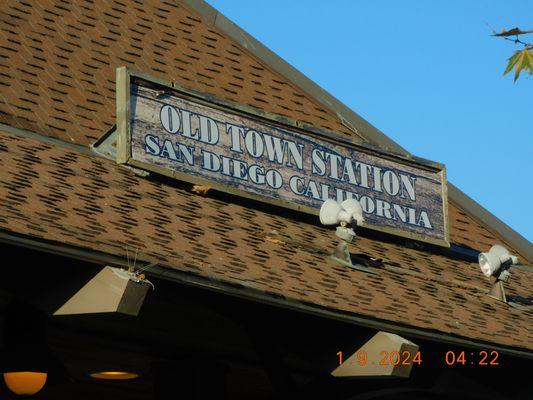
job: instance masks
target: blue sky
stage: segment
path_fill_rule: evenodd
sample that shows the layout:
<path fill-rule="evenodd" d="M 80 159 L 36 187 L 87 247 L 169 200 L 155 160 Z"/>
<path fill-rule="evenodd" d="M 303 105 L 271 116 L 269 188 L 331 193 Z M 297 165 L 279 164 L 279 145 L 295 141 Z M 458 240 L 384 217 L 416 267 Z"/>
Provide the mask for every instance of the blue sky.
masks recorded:
<path fill-rule="evenodd" d="M 332 0 L 328 2 L 309 0 L 291 1 L 207 0 L 212 5 L 226 16 L 413 154 L 446 164 L 448 179 L 471 197 L 529 240 L 533 242 L 533 78 L 524 75 L 513 85 L 512 76 L 502 76 L 506 61 L 517 47 L 512 43 L 490 36 L 492 26 L 496 30 L 518 26 L 523 29 L 533 29 L 533 1 L 491 1 L 487 0 L 449 1 L 364 1 Z"/>

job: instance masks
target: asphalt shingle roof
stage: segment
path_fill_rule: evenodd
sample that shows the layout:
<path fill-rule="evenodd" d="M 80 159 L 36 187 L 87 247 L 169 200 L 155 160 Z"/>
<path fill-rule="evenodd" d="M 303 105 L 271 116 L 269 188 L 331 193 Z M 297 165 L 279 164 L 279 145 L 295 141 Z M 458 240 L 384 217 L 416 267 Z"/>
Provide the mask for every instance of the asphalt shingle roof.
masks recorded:
<path fill-rule="evenodd" d="M 292 299 L 353 313 L 515 347 L 533 349 L 532 315 L 486 299 L 490 283 L 480 274 L 478 265 L 403 245 L 359 236 L 351 248 L 353 252 L 384 259 L 385 267 L 377 276 L 350 270 L 328 259 L 323 253 L 331 252 L 336 242 L 331 230 L 260 208 L 246 207 L 230 200 L 199 196 L 184 188 L 137 176 L 129 169 L 103 158 L 0 130 L 0 229 L 118 255 L 138 248 L 144 258 L 158 261 L 164 266 Z M 0 6 L 0 123 L 87 147 L 115 124 L 115 69 L 124 64 L 146 73 L 177 82 L 181 85 L 364 140 L 348 127 L 335 114 L 219 32 L 192 10 L 175 1 L 21 1 L 9 0 Z M 450 238 L 453 243 L 484 251 L 497 242 L 513 247 L 450 201 Z M 515 292 L 527 296 L 533 282 L 532 274 L 516 271 L 507 286 Z"/>

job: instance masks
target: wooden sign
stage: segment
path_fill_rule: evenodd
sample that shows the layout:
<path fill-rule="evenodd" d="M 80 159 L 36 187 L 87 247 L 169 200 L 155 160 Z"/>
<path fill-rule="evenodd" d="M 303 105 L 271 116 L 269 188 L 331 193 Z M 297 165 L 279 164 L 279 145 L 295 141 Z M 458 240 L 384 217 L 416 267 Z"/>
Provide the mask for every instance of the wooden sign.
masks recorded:
<path fill-rule="evenodd" d="M 386 152 L 367 144 L 353 142 L 350 138 L 328 132 L 322 132 L 310 127 L 304 129 L 295 122 L 282 117 L 199 93 L 121 67 L 117 71 L 117 161 L 189 182 L 205 185 L 218 190 L 317 215 L 322 203 L 329 198 L 341 201 L 347 198 L 358 198 L 364 211 L 365 227 L 448 247 L 447 204 L 445 169 L 443 165 L 416 158 L 409 158 Z"/>

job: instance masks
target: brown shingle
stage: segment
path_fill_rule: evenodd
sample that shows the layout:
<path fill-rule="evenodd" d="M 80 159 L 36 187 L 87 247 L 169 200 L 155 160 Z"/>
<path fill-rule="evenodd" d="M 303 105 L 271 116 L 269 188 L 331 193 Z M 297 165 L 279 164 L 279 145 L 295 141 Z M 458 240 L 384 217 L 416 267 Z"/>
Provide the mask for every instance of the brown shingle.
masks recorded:
<path fill-rule="evenodd" d="M 31 3 L 9 0 L 3 6 L 0 27 L 0 122 L 78 144 L 89 145 L 110 128 L 115 122 L 115 68 L 126 65 L 156 76 L 176 81 L 182 85 L 244 104 L 250 105 L 337 132 L 355 136 L 354 132 L 344 126 L 333 111 L 327 110 L 279 74 L 272 71 L 231 40 L 203 21 L 199 15 L 173 1 L 132 1 L 129 5 L 101 0 L 56 3 L 44 0 L 35 1 Z M 451 241 L 480 250 L 486 250 L 501 238 L 489 231 L 463 212 L 454 204 L 450 202 Z"/>
<path fill-rule="evenodd" d="M 110 161 L 2 132 L 0 138 L 0 227 L 6 230 L 124 256 L 126 248 L 139 250 L 145 257 L 156 259 L 170 267 L 315 304 L 412 325 L 515 346 L 532 348 L 532 333 L 528 331 L 529 316 L 496 303 L 489 306 L 484 296 L 489 284 L 478 271 L 478 266 L 395 244 L 359 237 L 353 251 L 385 259 L 388 268 L 377 277 L 348 270 L 315 253 L 311 249 L 333 250 L 332 232 L 319 227 L 219 200 L 205 198 L 137 176 Z M 53 2 L 42 0 L 27 2 L 7 0 L 0 14 L 0 122 L 85 146 L 93 142 L 115 123 L 115 69 L 123 64 L 185 86 L 338 132 L 356 136 L 336 116 L 279 74 L 270 69 L 188 9 L 172 1 L 130 1 L 127 8 L 122 2 L 94 1 Z M 502 240 L 454 204 L 449 203 L 451 242 L 483 250 Z M 533 280 L 525 274 L 516 271 L 508 287 L 517 293 L 527 294 Z M 496 335 L 507 323 L 515 326 L 516 335 Z"/>
<path fill-rule="evenodd" d="M 5 26 L 0 35 L 0 53 L 4 58 L 0 71 L 4 87 L 0 97 L 0 120 L 11 125 L 85 145 L 93 142 L 114 124 L 114 88 L 115 70 L 118 66 L 127 65 L 162 78 L 172 79 L 183 85 L 266 110 L 347 134 L 353 134 L 332 115 L 325 114 L 318 104 L 279 75 L 262 66 L 252 56 L 206 24 L 193 12 L 173 2 L 147 1 L 135 1 L 128 5 L 105 1 L 86 2 L 80 1 L 59 6 L 48 1 L 35 1 L 30 8 L 24 3 L 10 0 L 2 7 L 6 10 L 0 17 Z M 28 102 L 25 91 L 30 85 L 37 102 Z M 258 89 L 257 81 L 265 88 Z"/>
<path fill-rule="evenodd" d="M 454 260 L 441 255 L 358 236 L 351 249 L 352 252 L 384 259 L 385 268 L 375 275 L 358 272 L 333 262 L 324 255 L 332 252 L 336 241 L 333 232 L 315 224 L 310 224 L 277 214 L 245 207 L 226 200 L 199 196 L 188 191 L 136 176 L 130 169 L 108 160 L 0 131 L 0 229 L 121 256 L 138 249 L 142 260 L 157 260 L 164 266 L 200 276 L 334 309 L 504 345 L 533 349 L 532 315 L 490 300 L 486 295 L 491 283 L 482 276 L 477 264 Z M 513 293 L 527 295 L 533 283 L 531 274 L 515 271 L 508 286 Z"/>

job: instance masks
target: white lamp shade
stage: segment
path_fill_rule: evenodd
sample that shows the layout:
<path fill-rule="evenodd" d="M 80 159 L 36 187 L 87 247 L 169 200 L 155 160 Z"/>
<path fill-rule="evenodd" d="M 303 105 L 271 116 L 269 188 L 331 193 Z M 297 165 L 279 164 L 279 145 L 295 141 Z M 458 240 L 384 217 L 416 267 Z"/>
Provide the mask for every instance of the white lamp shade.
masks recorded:
<path fill-rule="evenodd" d="M 500 269 L 502 264 L 510 260 L 514 265 L 518 261 L 516 256 L 512 256 L 504 246 L 498 245 L 494 245 L 488 252 L 480 253 L 478 258 L 480 267 L 482 272 L 485 276 L 489 277 L 493 275 Z"/>
<path fill-rule="evenodd" d="M 480 253 L 479 258 L 479 264 L 482 272 L 485 276 L 490 277 L 500 268 L 501 264 L 499 258 L 495 255 L 488 252 L 486 253 Z"/>
<path fill-rule="evenodd" d="M 328 198 L 322 205 L 320 211 L 320 222 L 324 225 L 336 225 L 342 222 L 350 223 L 354 220 L 356 220 L 358 224 L 362 224 L 363 220 L 363 210 L 358 200 L 354 199 L 348 199 L 339 204 L 338 202 Z"/>
<path fill-rule="evenodd" d="M 363 221 L 363 211 L 360 202 L 356 199 L 351 198 L 346 200 L 341 203 L 341 207 L 348 213 L 350 214 L 351 218 L 355 219 L 357 223 L 357 224 L 361 224 Z"/>
<path fill-rule="evenodd" d="M 322 205 L 320 211 L 320 222 L 324 225 L 335 225 L 339 223 L 339 214 L 342 210 L 341 205 L 335 201 L 328 198 Z"/>

